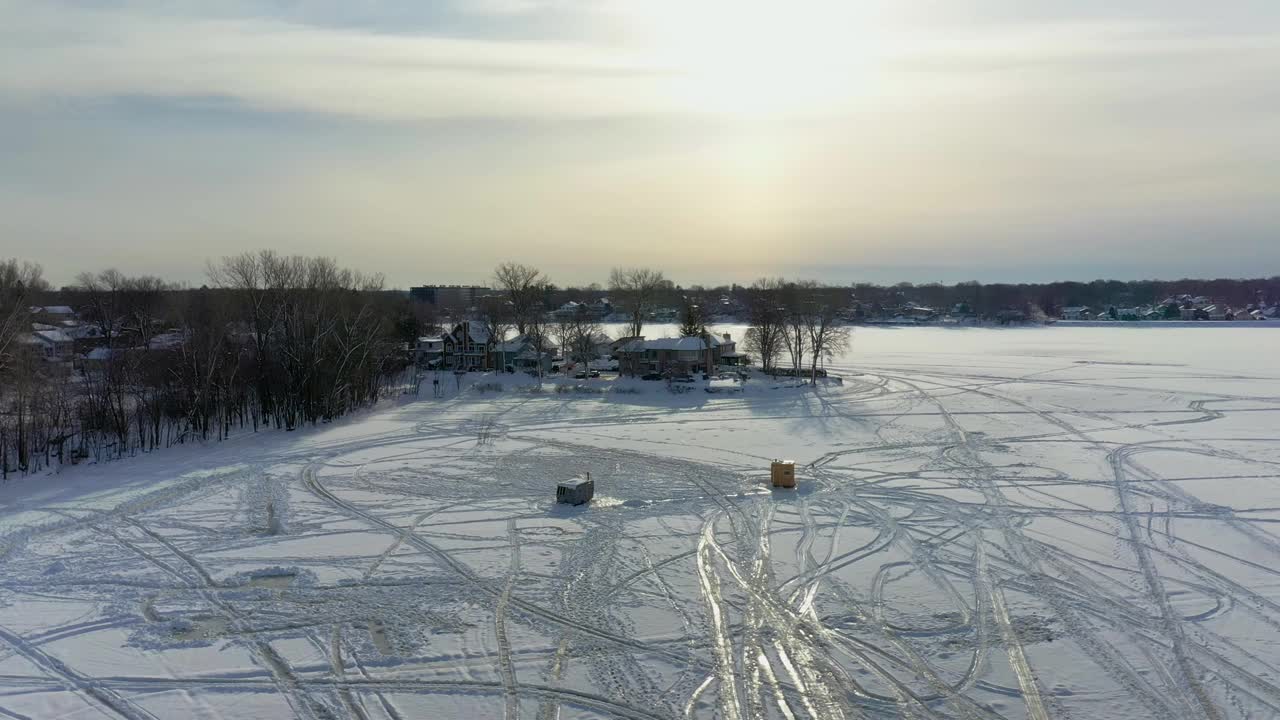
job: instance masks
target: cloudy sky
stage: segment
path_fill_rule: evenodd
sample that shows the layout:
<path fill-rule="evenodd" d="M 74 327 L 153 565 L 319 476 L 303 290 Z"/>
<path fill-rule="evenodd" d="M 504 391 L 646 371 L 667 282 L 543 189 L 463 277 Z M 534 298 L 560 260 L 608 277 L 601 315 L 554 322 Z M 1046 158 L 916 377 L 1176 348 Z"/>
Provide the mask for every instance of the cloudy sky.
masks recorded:
<path fill-rule="evenodd" d="M 83 270 L 113 267 L 200 283 L 206 259 L 251 249 L 331 255 L 355 267 L 385 272 L 392 285 L 484 281 L 495 263 L 510 259 L 538 264 L 561 284 L 604 281 L 610 265 L 653 264 L 683 283 L 745 281 L 767 274 L 850 281 L 1017 280 L 1271 275 L 1280 267 L 1280 2 L 1179 0 L 432 0 L 0 0 L 0 254 L 39 261 L 56 284 Z"/>

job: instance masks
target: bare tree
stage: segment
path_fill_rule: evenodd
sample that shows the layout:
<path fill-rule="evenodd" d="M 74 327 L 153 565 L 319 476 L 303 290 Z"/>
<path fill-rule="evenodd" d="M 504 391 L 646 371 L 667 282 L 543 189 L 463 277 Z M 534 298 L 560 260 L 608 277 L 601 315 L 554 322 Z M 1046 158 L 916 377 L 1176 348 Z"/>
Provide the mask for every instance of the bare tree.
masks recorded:
<path fill-rule="evenodd" d="M 811 291 L 816 287 L 816 283 L 803 281 L 787 283 L 780 289 L 782 341 L 791 362 L 792 374 L 796 377 L 800 377 L 801 370 L 810 347 L 806 317 L 806 305 Z"/>
<path fill-rule="evenodd" d="M 523 333 L 529 340 L 535 354 L 538 376 L 541 380 L 544 374 L 543 356 L 555 346 L 549 336 L 551 329 L 544 313 L 532 313 L 526 318 Z"/>
<path fill-rule="evenodd" d="M 834 358 L 838 354 L 847 350 L 849 343 L 849 330 L 839 322 L 838 314 L 840 308 L 830 293 L 818 288 L 809 288 L 808 295 L 800 300 L 800 314 L 804 325 L 810 351 L 811 365 L 811 382 L 816 385 L 818 364 L 821 360 Z"/>
<path fill-rule="evenodd" d="M 479 323 L 486 331 L 485 354 L 485 362 L 487 368 L 495 346 L 504 342 L 508 333 L 514 325 L 512 307 L 508 301 L 502 297 L 495 296 L 483 298 L 478 305 Z M 495 368 L 501 370 L 504 368 Z"/>
<path fill-rule="evenodd" d="M 761 278 L 754 283 L 748 291 L 747 308 L 750 326 L 744 338 L 744 348 L 760 356 L 763 372 L 772 372 L 784 348 L 784 324 L 785 310 L 782 306 L 781 290 L 785 283 L 779 279 Z"/>
<path fill-rule="evenodd" d="M 662 272 L 648 268 L 614 268 L 610 272 L 609 290 L 613 300 L 620 305 L 629 318 L 627 334 L 634 337 L 641 336 L 645 320 L 655 310 L 662 293 L 671 288 L 671 282 L 665 279 Z"/>
<path fill-rule="evenodd" d="M 596 342 L 600 332 L 600 326 L 593 320 L 585 307 L 579 305 L 576 311 L 570 315 L 558 318 L 555 325 L 556 338 L 565 358 L 577 363 L 587 364 L 596 356 Z"/>
<path fill-rule="evenodd" d="M 541 314 L 543 295 L 549 280 L 535 267 L 512 262 L 499 264 L 494 272 L 494 280 L 498 288 L 502 290 L 511 306 L 513 319 L 519 333 L 526 334 L 533 314 Z"/>
<path fill-rule="evenodd" d="M 128 280 L 125 275 L 114 267 L 97 273 L 87 272 L 80 273 L 77 277 L 77 289 L 85 294 L 86 300 L 82 313 L 86 319 L 97 327 L 106 347 L 115 347 L 122 330 L 124 311 L 124 295 Z"/>
<path fill-rule="evenodd" d="M 15 360 L 14 355 L 16 342 L 20 335 L 30 330 L 30 305 L 33 293 L 44 290 L 47 286 L 42 277 L 42 270 L 40 265 L 9 259 L 0 262 L 0 375 Z"/>

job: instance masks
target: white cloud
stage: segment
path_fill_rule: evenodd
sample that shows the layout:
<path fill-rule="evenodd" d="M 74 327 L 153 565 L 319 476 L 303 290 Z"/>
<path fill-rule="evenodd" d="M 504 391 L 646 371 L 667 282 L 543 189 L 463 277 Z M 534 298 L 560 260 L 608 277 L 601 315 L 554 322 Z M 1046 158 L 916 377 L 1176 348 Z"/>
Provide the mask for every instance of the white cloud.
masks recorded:
<path fill-rule="evenodd" d="M 457 117 L 563 117 L 727 113 L 839 113 L 886 106 L 931 109 L 939 101 L 985 100 L 1011 94 L 1122 99 L 1136 87 L 1212 82 L 1230 76 L 1235 87 L 1263 82 L 1280 68 L 1280 34 L 1204 35 L 1176 25 L 1126 21 L 999 24 L 932 29 L 899 25 L 890 17 L 872 17 L 860 25 L 840 4 L 815 0 L 792 6 L 749 2 L 715 12 L 690 13 L 681 5 L 655 4 L 597 14 L 636 31 L 631 43 L 518 41 L 378 33 L 359 29 L 309 26 L 259 18 L 215 19 L 144 11 L 136 4 L 112 11 L 33 0 L 0 0 L 0 97 L 22 99 L 129 96 L 227 97 L 253 108 L 393 119 Z M 525 0 L 493 0 L 485 12 L 518 14 L 531 4 Z M 746 12 L 757 5 L 769 12 Z"/>

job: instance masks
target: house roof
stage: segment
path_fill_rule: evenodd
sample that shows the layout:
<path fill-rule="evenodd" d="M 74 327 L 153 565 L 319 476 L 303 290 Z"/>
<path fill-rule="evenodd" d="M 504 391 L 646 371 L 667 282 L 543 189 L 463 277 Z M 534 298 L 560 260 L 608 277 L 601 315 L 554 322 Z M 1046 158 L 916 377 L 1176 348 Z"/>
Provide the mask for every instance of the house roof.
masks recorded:
<path fill-rule="evenodd" d="M 74 339 L 80 339 L 98 337 L 101 335 L 99 328 L 93 325 L 73 325 L 65 328 L 63 331 Z"/>
<path fill-rule="evenodd" d="M 50 343 L 72 343 L 73 339 L 68 335 L 60 330 L 54 329 L 38 330 L 33 333 L 34 338 Z"/>
<path fill-rule="evenodd" d="M 186 338 L 185 333 L 178 331 L 159 334 L 151 338 L 148 345 L 149 349 L 166 350 L 171 350 L 179 348 L 185 343 Z"/>
<path fill-rule="evenodd" d="M 683 337 L 679 338 L 662 338 L 650 340 L 640 339 L 628 343 L 618 350 L 625 352 L 639 352 L 647 350 L 688 351 L 701 351 L 707 349 L 708 345 L 701 337 Z M 717 347 L 722 343 L 714 336 L 709 337 L 711 347 Z"/>
<path fill-rule="evenodd" d="M 63 305 L 59 305 L 55 306 L 47 306 L 39 307 L 38 311 L 46 314 L 57 315 L 74 315 L 75 311 L 71 307 Z"/>
<path fill-rule="evenodd" d="M 479 323 L 471 322 L 467 322 L 455 327 L 454 332 L 455 336 L 464 327 L 470 335 L 470 339 L 475 342 L 483 343 L 487 342 L 490 336 L 488 329 Z"/>

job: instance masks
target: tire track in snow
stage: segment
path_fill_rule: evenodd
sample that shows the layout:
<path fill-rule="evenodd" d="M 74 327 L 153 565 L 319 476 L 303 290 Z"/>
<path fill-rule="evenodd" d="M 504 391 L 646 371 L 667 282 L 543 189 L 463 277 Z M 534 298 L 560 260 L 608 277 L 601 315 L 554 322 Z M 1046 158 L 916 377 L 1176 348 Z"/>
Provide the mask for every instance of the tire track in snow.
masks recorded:
<path fill-rule="evenodd" d="M 201 578 L 201 583 L 194 583 L 154 556 L 120 537 L 115 538 L 149 561 L 166 570 L 198 592 L 204 600 L 228 622 L 229 626 L 239 634 L 250 636 L 254 634 L 233 606 L 220 598 L 214 591 L 217 587 L 216 581 L 196 559 L 133 517 L 127 516 L 123 520 L 150 537 L 180 559 Z M 299 680 L 285 659 L 267 642 L 253 637 L 246 644 L 252 656 L 270 673 L 278 688 L 299 716 L 306 718 L 315 718 L 315 713 L 308 698 L 299 691 Z"/>
<path fill-rule="evenodd" d="M 697 573 L 702 594 L 711 622 L 711 644 L 716 663 L 715 676 L 718 686 L 719 709 L 725 720 L 741 720 L 741 704 L 735 671 L 732 642 L 730 638 L 718 581 L 713 567 L 712 550 L 715 515 L 704 524 L 697 548 Z"/>
<path fill-rule="evenodd" d="M 1028 716 L 1032 720 L 1049 720 L 1049 715 L 1044 705 L 1036 679 L 1027 660 L 1025 650 L 1016 630 L 1013 626 L 1002 589 L 996 584 L 990 582 L 986 553 L 980 535 L 975 543 L 975 551 L 977 555 L 977 575 L 982 579 L 990 598 L 992 610 L 1003 639 L 1010 663 L 1017 678 L 1023 699 L 1027 706 Z"/>
<path fill-rule="evenodd" d="M 1141 529 L 1134 513 L 1125 480 L 1125 462 L 1124 447 L 1111 452 L 1108 459 L 1113 468 L 1116 492 L 1122 512 L 1122 518 L 1129 535 L 1130 544 L 1137 559 L 1149 592 L 1159 611 L 1165 631 L 1173 644 L 1173 650 L 1180 678 L 1192 692 L 1205 718 L 1212 720 L 1220 720 L 1222 715 L 1207 693 L 1196 672 L 1188 653 L 1185 634 L 1180 618 L 1172 609 L 1167 591 L 1150 555 L 1147 545 L 1141 540 Z"/>
<path fill-rule="evenodd" d="M 504 689 L 505 701 L 504 709 L 507 720 L 517 720 L 519 713 L 518 689 L 514 667 L 512 663 L 510 645 L 506 630 L 506 619 L 511 599 L 511 593 L 520 572 L 520 542 L 515 519 L 510 517 L 507 521 L 507 528 L 510 544 L 510 562 L 509 573 L 495 610 L 495 631 L 498 647 L 498 667 Z"/>
<path fill-rule="evenodd" d="M 0 626 L 0 640 L 7 644 L 19 655 L 54 678 L 59 685 L 111 714 L 130 720 L 156 720 L 154 715 L 135 705 L 115 691 L 101 685 L 98 681 L 86 679 L 55 657 L 30 644 L 19 635 Z"/>
<path fill-rule="evenodd" d="M 674 661 L 696 665 L 702 665 L 700 658 L 675 652 L 638 640 L 619 635 L 588 625 L 571 622 L 540 606 L 513 595 L 508 602 L 517 608 L 576 634 L 580 634 L 632 649 L 663 656 Z M 355 519 L 393 533 L 400 533 L 402 529 L 393 524 L 340 499 L 325 488 L 316 475 L 316 466 L 313 462 L 302 470 L 303 486 L 314 495 Z M 480 591 L 497 598 L 502 592 L 476 574 L 472 569 L 455 559 L 447 552 L 417 534 L 406 537 L 406 541 L 434 557 Z"/>

